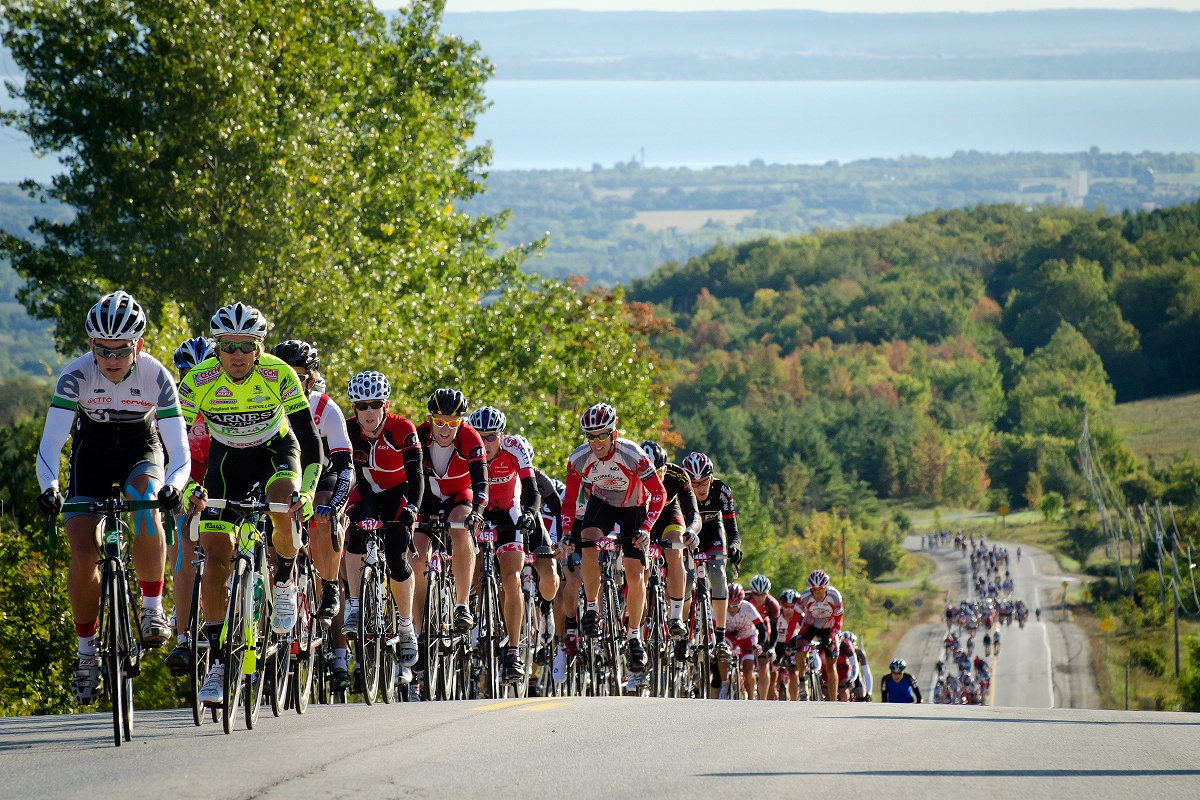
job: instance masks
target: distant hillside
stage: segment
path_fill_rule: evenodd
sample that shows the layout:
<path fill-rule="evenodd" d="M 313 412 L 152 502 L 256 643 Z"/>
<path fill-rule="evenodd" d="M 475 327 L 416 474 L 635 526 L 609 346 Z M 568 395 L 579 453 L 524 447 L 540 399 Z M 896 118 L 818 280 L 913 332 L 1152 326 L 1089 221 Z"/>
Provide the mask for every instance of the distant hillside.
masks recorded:
<path fill-rule="evenodd" d="M 716 80 L 1087 79 L 1153 79 L 1200 77 L 1200 13 L 1142 9 L 1129 11 L 1083 10 L 991 13 L 837 14 L 809 11 L 698 12 L 694 13 L 545 11 L 446 14 L 445 30 L 482 43 L 484 52 L 496 65 L 499 79 Z"/>
<path fill-rule="evenodd" d="M 1116 405 L 1116 426 L 1130 449 L 1144 462 L 1150 457 L 1162 465 L 1185 453 L 1200 457 L 1200 392 L 1180 396 L 1157 398 Z"/>

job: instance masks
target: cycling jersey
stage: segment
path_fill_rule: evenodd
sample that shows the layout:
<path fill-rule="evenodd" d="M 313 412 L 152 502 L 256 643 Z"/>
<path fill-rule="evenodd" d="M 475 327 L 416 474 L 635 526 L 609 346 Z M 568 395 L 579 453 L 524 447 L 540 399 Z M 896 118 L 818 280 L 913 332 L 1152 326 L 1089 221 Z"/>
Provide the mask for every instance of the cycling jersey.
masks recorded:
<path fill-rule="evenodd" d="M 762 643 L 765 648 L 772 647 L 778 641 L 781 631 L 781 622 L 782 616 L 780 603 L 774 596 L 768 593 L 761 600 L 756 601 L 752 595 L 747 595 L 748 602 L 753 604 L 765 622 L 768 632 Z"/>
<path fill-rule="evenodd" d="M 834 587 L 829 586 L 826 591 L 825 597 L 819 601 L 813 596 L 811 588 L 806 590 L 798 596 L 795 605 L 798 614 L 793 617 L 793 627 L 797 624 L 797 620 L 803 618 L 803 625 L 821 629 L 828 629 L 833 636 L 842 630 L 843 606 L 840 594 Z"/>
<path fill-rule="evenodd" d="M 461 423 L 451 444 L 445 447 L 438 445 L 431 435 L 431 423 L 427 420 L 417 427 L 418 438 L 422 446 L 424 474 L 429 492 L 425 495 L 426 504 L 431 510 L 435 504 L 442 507 L 450 503 L 471 503 L 476 513 L 484 509 L 488 502 L 488 476 L 484 446 L 479 433 L 465 421 Z"/>
<path fill-rule="evenodd" d="M 857 679 L 859 674 L 858 661 L 854 647 L 847 639 L 842 638 L 839 643 L 836 661 L 836 666 L 840 684 L 847 685 L 851 684 Z"/>
<path fill-rule="evenodd" d="M 198 415 L 194 422 L 187 429 L 187 436 L 191 460 L 190 474 L 192 481 L 198 484 L 203 484 L 209 458 L 210 440 L 207 426 L 202 415 Z"/>
<path fill-rule="evenodd" d="M 668 526 L 672 524 L 679 524 L 694 533 L 700 530 L 701 520 L 698 510 L 696 497 L 686 474 L 680 466 L 669 462 L 664 468 L 661 480 L 664 488 L 664 508 L 653 528 L 652 533 L 655 539 L 660 539 Z"/>
<path fill-rule="evenodd" d="M 411 421 L 400 415 L 389 413 L 384 416 L 382 432 L 375 438 L 370 440 L 362 431 L 357 418 L 348 419 L 346 425 L 353 452 L 353 461 L 359 477 L 359 487 L 367 486 L 372 492 L 381 492 L 402 485 L 408 485 L 413 507 L 419 507 L 423 488 L 422 452 L 416 428 Z M 409 481 L 410 472 L 416 480 Z"/>
<path fill-rule="evenodd" d="M 561 527 L 564 535 L 571 533 L 575 521 L 576 503 L 581 486 L 590 489 L 592 502 L 601 502 L 610 507 L 621 508 L 646 507 L 646 516 L 638 522 L 641 529 L 651 530 L 663 509 L 664 489 L 655 469 L 643 450 L 636 443 L 619 437 L 606 457 L 601 458 L 595 455 L 588 443 L 580 446 L 569 456 L 565 499 L 561 521 Z M 621 530 L 625 535 L 632 535 L 633 531 Z"/>
<path fill-rule="evenodd" d="M 533 509 L 539 506 L 534 475 L 532 450 L 521 440 L 512 436 L 500 436 L 500 450 L 496 457 L 486 462 L 489 484 L 487 509 L 492 510 L 508 510 Z M 517 493 L 518 485 L 521 489 L 519 504 Z"/>
<path fill-rule="evenodd" d="M 915 679 L 909 673 L 904 673 L 897 682 L 890 673 L 881 680 L 881 695 L 883 702 L 898 703 L 912 703 L 921 701 L 921 694 Z M 958 683 L 952 678 L 948 683 L 953 687 Z"/>
<path fill-rule="evenodd" d="M 328 395 L 315 391 L 310 393 L 308 398 L 311 415 L 322 445 L 322 468 L 324 472 L 318 488 L 332 493 L 328 503 L 334 509 L 339 509 L 346 503 L 354 478 L 350 445 L 345 418 L 341 410 Z"/>
<path fill-rule="evenodd" d="M 238 449 L 258 446 L 289 431 L 288 417 L 303 410 L 311 420 L 309 401 L 303 394 L 294 370 L 284 361 L 270 354 L 262 354 L 247 378 L 238 383 L 229 378 L 215 356 L 202 362 L 189 372 L 180 385 L 180 403 L 185 421 L 190 425 L 202 412 L 208 425 L 211 437 L 227 447 Z"/>
<path fill-rule="evenodd" d="M 736 548 L 740 549 L 740 536 L 736 521 L 736 510 L 732 493 L 728 486 L 718 479 L 713 479 L 707 496 L 704 500 L 698 500 L 698 508 L 702 523 L 699 535 L 701 549 L 708 551 Z"/>
<path fill-rule="evenodd" d="M 742 640 L 750 639 L 753 644 L 759 644 L 759 632 L 764 629 L 764 622 L 756 607 L 744 599 L 736 608 L 731 604 L 728 609 L 726 620 L 726 636 L 731 639 Z"/>
<path fill-rule="evenodd" d="M 58 486 L 59 460 L 63 448 L 74 429 L 75 437 L 72 453 L 73 473 L 77 463 L 83 472 L 102 467 L 105 453 L 128 453 L 143 456 L 150 451 L 161 451 L 160 438 L 172 468 L 164 482 L 182 490 L 189 476 L 190 456 L 186 430 L 174 381 L 162 364 L 146 353 L 139 353 L 126 377 L 114 384 L 101 370 L 93 354 L 87 353 L 66 366 L 59 377 L 47 416 L 37 458 L 37 477 L 42 490 Z M 126 475 L 112 475 L 112 480 L 124 483 Z"/>

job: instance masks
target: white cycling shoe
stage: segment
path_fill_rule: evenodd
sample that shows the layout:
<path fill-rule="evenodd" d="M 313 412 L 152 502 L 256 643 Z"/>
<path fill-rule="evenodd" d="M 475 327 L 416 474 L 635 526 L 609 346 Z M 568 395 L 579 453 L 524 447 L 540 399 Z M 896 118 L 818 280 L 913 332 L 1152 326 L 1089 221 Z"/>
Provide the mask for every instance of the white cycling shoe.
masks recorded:
<path fill-rule="evenodd" d="M 197 694 L 198 702 L 209 705 L 221 705 L 224 701 L 223 687 L 225 666 L 222 662 L 212 666 L 207 675 L 203 684 Z"/>
<path fill-rule="evenodd" d="M 271 623 L 272 631 L 280 635 L 291 632 L 295 624 L 297 615 L 296 592 L 296 585 L 294 580 L 285 584 L 275 583 L 272 589 L 272 599 L 273 607 Z"/>
<path fill-rule="evenodd" d="M 561 645 L 556 648 L 552 666 L 552 677 L 555 683 L 561 684 L 565 682 L 567 676 L 566 672 L 567 666 L 567 657 Z"/>

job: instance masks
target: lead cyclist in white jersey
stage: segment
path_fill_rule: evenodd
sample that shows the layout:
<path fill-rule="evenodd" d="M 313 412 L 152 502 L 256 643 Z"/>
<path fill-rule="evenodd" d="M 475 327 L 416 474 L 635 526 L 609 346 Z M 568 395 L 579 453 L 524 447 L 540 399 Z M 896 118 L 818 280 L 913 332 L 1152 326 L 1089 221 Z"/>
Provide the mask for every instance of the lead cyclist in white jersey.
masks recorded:
<path fill-rule="evenodd" d="M 68 365 L 59 376 L 45 424 L 37 458 L 37 475 L 42 491 L 37 506 L 46 516 L 57 515 L 64 504 L 58 478 L 60 453 L 73 433 L 66 501 L 107 500 L 114 484 L 120 485 L 129 500 L 159 499 L 167 511 L 178 509 L 190 468 L 190 454 L 175 383 L 161 363 L 143 351 L 146 317 L 140 305 L 123 290 L 102 297 L 89 312 L 85 326 L 91 351 Z M 100 586 L 98 563 L 100 517 L 84 512 L 67 513 L 65 525 L 72 555 L 66 583 L 79 645 L 72 687 L 78 702 L 89 705 L 97 699 L 100 670 L 96 657 Z M 166 550 L 161 519 L 157 511 L 135 512 L 132 556 L 142 599 L 139 627 L 147 647 L 158 647 L 170 637 L 171 630 L 162 608 Z M 164 478 L 164 444 L 171 471 Z"/>

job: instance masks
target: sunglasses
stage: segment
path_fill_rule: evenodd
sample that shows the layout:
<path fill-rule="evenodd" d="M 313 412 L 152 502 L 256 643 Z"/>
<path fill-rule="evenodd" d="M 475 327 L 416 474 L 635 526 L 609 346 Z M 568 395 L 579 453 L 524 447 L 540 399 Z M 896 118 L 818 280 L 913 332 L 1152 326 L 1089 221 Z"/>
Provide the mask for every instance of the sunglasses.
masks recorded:
<path fill-rule="evenodd" d="M 362 401 L 353 403 L 353 406 L 356 411 L 377 410 L 381 409 L 384 405 L 384 400 L 374 400 L 372 401 Z"/>
<path fill-rule="evenodd" d="M 260 344 L 256 341 L 251 340 L 242 342 L 218 342 L 216 346 L 218 350 L 227 354 L 241 353 L 248 354 L 254 352 Z"/>
<path fill-rule="evenodd" d="M 495 442 L 501 438 L 501 434 L 497 433 L 491 433 L 484 435 L 482 435 L 482 439 L 486 442 Z"/>
<path fill-rule="evenodd" d="M 613 431 L 600 432 L 602 433 L 593 434 L 589 433 L 585 434 L 587 441 L 591 442 L 594 441 L 605 441 L 613 437 Z"/>
<path fill-rule="evenodd" d="M 694 487 L 707 485 L 711 482 L 712 478 L 704 478 L 699 480 L 689 480 L 690 485 Z"/>
<path fill-rule="evenodd" d="M 123 359 L 131 355 L 136 350 L 136 345 L 129 345 L 114 349 L 105 347 L 98 345 L 93 345 L 93 351 L 98 358 L 105 359 Z"/>
<path fill-rule="evenodd" d="M 309 373 L 307 372 L 296 371 L 297 378 L 302 382 L 306 381 L 309 377 Z"/>
<path fill-rule="evenodd" d="M 463 421 L 461 417 L 457 417 L 450 419 L 444 419 L 436 417 L 431 417 L 433 424 L 439 427 L 457 428 L 461 425 Z"/>

